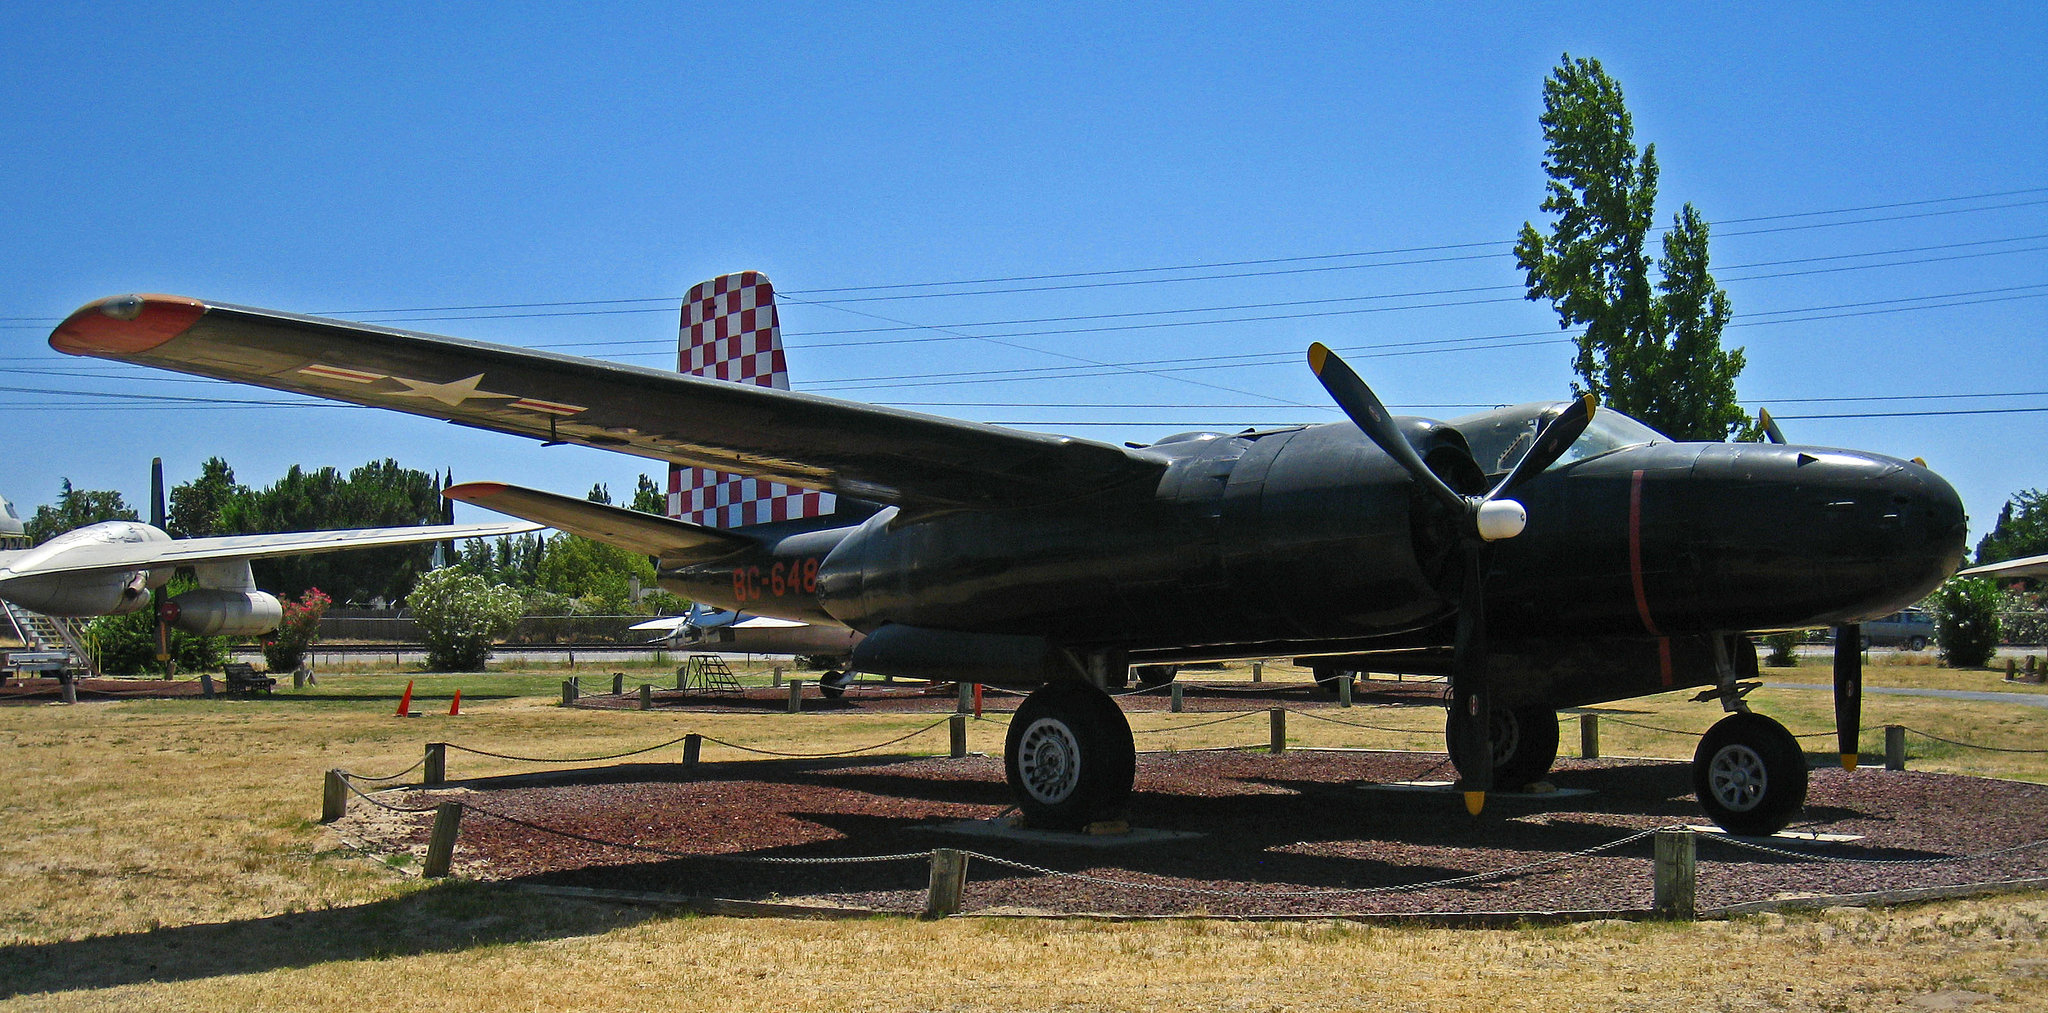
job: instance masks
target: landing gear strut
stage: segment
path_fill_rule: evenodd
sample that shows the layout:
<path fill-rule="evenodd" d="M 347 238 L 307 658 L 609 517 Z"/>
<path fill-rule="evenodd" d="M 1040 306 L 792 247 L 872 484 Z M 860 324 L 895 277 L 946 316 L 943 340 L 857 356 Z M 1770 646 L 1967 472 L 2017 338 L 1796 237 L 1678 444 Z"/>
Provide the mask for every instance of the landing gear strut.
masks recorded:
<path fill-rule="evenodd" d="M 1710 818 L 1732 834 L 1766 836 L 1783 829 L 1804 805 L 1808 786 L 1808 767 L 1799 743 L 1779 722 L 1755 713 L 1737 712 L 1722 719 L 1703 736 L 1693 762 L 1693 778 L 1698 800 Z"/>
<path fill-rule="evenodd" d="M 1501 790 L 1514 791 L 1541 779 L 1555 763 L 1558 750 L 1558 723 L 1555 711 L 1544 707 L 1507 708 L 1495 707 L 1491 714 L 1491 733 L 1494 785 Z M 1468 779 L 1473 759 L 1462 755 L 1461 743 L 1466 741 L 1461 724 L 1472 719 L 1461 710 L 1452 709 L 1449 714 L 1446 734 L 1453 765 Z"/>
<path fill-rule="evenodd" d="M 1130 727 L 1121 709 L 1105 692 L 1080 682 L 1054 682 L 1037 689 L 1019 707 L 1011 723 L 1005 745 L 1006 777 L 1028 826 L 1037 829 L 1077 831 L 1094 822 L 1121 818 L 1135 779 L 1135 746 Z"/>

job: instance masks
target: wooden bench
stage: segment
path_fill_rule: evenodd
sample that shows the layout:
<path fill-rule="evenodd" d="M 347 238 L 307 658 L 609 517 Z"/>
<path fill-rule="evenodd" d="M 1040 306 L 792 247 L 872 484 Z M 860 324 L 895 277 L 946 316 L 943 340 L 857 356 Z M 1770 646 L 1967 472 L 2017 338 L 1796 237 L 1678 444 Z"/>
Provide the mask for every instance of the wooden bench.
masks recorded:
<path fill-rule="evenodd" d="M 235 662 L 224 665 L 225 690 L 228 695 L 253 695 L 259 691 L 266 695 L 270 694 L 278 680 L 266 674 L 256 673 L 250 664 Z"/>

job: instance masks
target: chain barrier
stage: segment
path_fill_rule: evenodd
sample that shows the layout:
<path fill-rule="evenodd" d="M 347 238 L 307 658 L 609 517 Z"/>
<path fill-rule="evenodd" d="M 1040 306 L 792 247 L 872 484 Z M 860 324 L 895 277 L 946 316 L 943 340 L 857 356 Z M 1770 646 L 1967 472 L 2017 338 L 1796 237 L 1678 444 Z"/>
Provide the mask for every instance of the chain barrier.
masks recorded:
<path fill-rule="evenodd" d="M 688 739 L 687 735 L 644 748 L 609 755 L 573 758 L 550 758 L 521 756 L 487 751 L 450 742 L 445 744 L 447 748 L 486 757 L 519 762 L 548 763 L 578 763 L 617 759 L 643 754 L 681 743 Z"/>
<path fill-rule="evenodd" d="M 1740 848 L 1778 856 L 1831 864 L 1848 864 L 1890 866 L 1927 866 L 1973 862 L 2048 846 L 2048 839 L 2041 839 L 2014 846 L 1966 855 L 1921 859 L 1883 859 L 1801 852 L 1718 835 L 1700 835 L 1706 838 Z"/>
<path fill-rule="evenodd" d="M 1420 891 L 1514 877 L 1579 858 L 1589 857 L 1652 837 L 1658 830 L 1652 829 L 1579 851 L 1492 871 L 1417 883 L 1354 888 L 1319 888 L 1303 890 L 1236 890 L 1143 883 L 1061 871 L 976 852 L 966 852 L 970 857 L 1036 874 L 1102 885 L 1177 894 L 1230 897 L 1292 897 L 1372 895 Z"/>
<path fill-rule="evenodd" d="M 394 774 L 380 777 L 354 774 L 346 771 L 341 771 L 341 775 L 345 778 L 379 782 L 396 780 L 419 769 L 425 765 L 426 760 L 424 756 L 406 769 Z"/>
<path fill-rule="evenodd" d="M 341 778 L 344 786 L 353 794 L 374 806 L 393 812 L 414 814 L 434 812 L 437 806 L 421 808 L 412 808 L 394 805 L 375 798 L 369 793 L 356 786 L 351 778 L 346 772 L 341 772 Z"/>
<path fill-rule="evenodd" d="M 1295 714 L 1318 721 L 1377 731 L 1427 735 L 1440 733 L 1432 729 L 1418 729 L 1381 726 L 1350 721 L 1329 717 L 1310 711 L 1288 708 L 1286 713 Z"/>
<path fill-rule="evenodd" d="M 1246 711 L 1224 717 L 1195 723 L 1155 729 L 1133 729 L 1133 735 L 1154 734 L 1192 730 L 1257 716 L 1264 712 L 1256 711 Z"/>
<path fill-rule="evenodd" d="M 2031 749 L 1987 746 L 1950 739 L 1912 728 L 1906 726 L 1905 730 L 1928 739 L 1964 748 L 1995 752 L 2025 754 L 2048 754 L 2048 749 Z"/>
<path fill-rule="evenodd" d="M 887 747 L 922 735 L 951 721 L 952 715 L 894 739 L 872 745 L 845 750 L 811 753 L 781 752 L 754 748 L 707 736 L 702 740 L 753 754 L 787 758 L 825 758 L 851 755 Z"/>

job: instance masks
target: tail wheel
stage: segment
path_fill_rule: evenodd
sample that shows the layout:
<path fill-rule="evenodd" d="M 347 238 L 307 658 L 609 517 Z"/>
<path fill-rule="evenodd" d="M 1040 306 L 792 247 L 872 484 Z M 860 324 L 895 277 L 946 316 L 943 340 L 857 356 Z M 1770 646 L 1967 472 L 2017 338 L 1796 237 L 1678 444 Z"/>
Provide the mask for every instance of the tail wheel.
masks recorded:
<path fill-rule="evenodd" d="M 1328 696 L 1334 698 L 1340 695 L 1340 682 L 1354 680 L 1360 675 L 1359 670 L 1341 668 L 1325 665 L 1316 665 L 1311 667 L 1312 674 L 1319 688 Z"/>
<path fill-rule="evenodd" d="M 1783 829 L 1803 807 L 1808 789 L 1808 766 L 1797 740 L 1780 723 L 1756 713 L 1733 713 L 1716 724 L 1702 737 L 1693 762 L 1693 779 L 1698 800 L 1709 817 L 1732 834 L 1766 836 Z"/>
<path fill-rule="evenodd" d="M 1108 695 L 1086 684 L 1061 682 L 1045 685 L 1026 699 L 1013 716 L 1006 741 L 1005 764 L 1007 779 L 1028 826 L 1039 829 L 1078 830 L 1093 822 L 1121 818 L 1129 798 L 1135 776 L 1135 747 L 1130 727 L 1122 711 Z"/>
<path fill-rule="evenodd" d="M 1132 668 L 1140 686 L 1148 689 L 1161 687 L 1173 683 L 1177 675 L 1178 665 L 1139 665 Z"/>
<path fill-rule="evenodd" d="M 820 692 L 824 697 L 832 699 L 840 698 L 853 681 L 854 673 L 850 669 L 845 671 L 829 670 L 822 674 L 818 684 Z"/>
<path fill-rule="evenodd" d="M 1491 737 L 1493 760 L 1493 783 L 1504 790 L 1517 790 L 1542 778 L 1556 762 L 1559 743 L 1558 721 L 1555 710 L 1539 707 L 1513 708 L 1493 708 L 1491 718 Z M 1462 774 L 1469 777 L 1471 759 L 1461 755 L 1460 743 L 1466 740 L 1461 736 L 1462 722 L 1470 720 L 1470 716 L 1452 709 L 1447 720 L 1446 736 L 1453 764 Z"/>

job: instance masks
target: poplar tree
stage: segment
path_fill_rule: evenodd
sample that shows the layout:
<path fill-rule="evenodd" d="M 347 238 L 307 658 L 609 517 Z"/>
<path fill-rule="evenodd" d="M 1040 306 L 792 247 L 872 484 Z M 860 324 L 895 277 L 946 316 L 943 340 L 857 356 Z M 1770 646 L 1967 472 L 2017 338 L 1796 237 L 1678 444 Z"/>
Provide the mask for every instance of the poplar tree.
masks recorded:
<path fill-rule="evenodd" d="M 1735 397 L 1734 382 L 1744 365 L 1742 349 L 1722 350 L 1720 336 L 1731 314 L 1730 301 L 1708 272 L 1708 224 L 1694 205 L 1686 204 L 1663 237 L 1658 282 L 1650 282 L 1647 241 L 1654 222 L 1658 175 L 1654 143 L 1638 152 L 1619 84 L 1593 59 L 1573 59 L 1567 53 L 1543 86 L 1544 112 L 1540 119 L 1547 145 L 1543 167 L 1549 178 L 1541 210 L 1554 216 L 1548 236 L 1526 222 L 1514 247 L 1519 265 L 1524 268 L 1529 299 L 1550 299 L 1564 328 L 1581 327 L 1574 366 L 1582 382 L 1574 390 L 1595 395 L 1601 404 L 1631 416 L 1678 440 L 1724 440 L 1749 424 Z"/>

